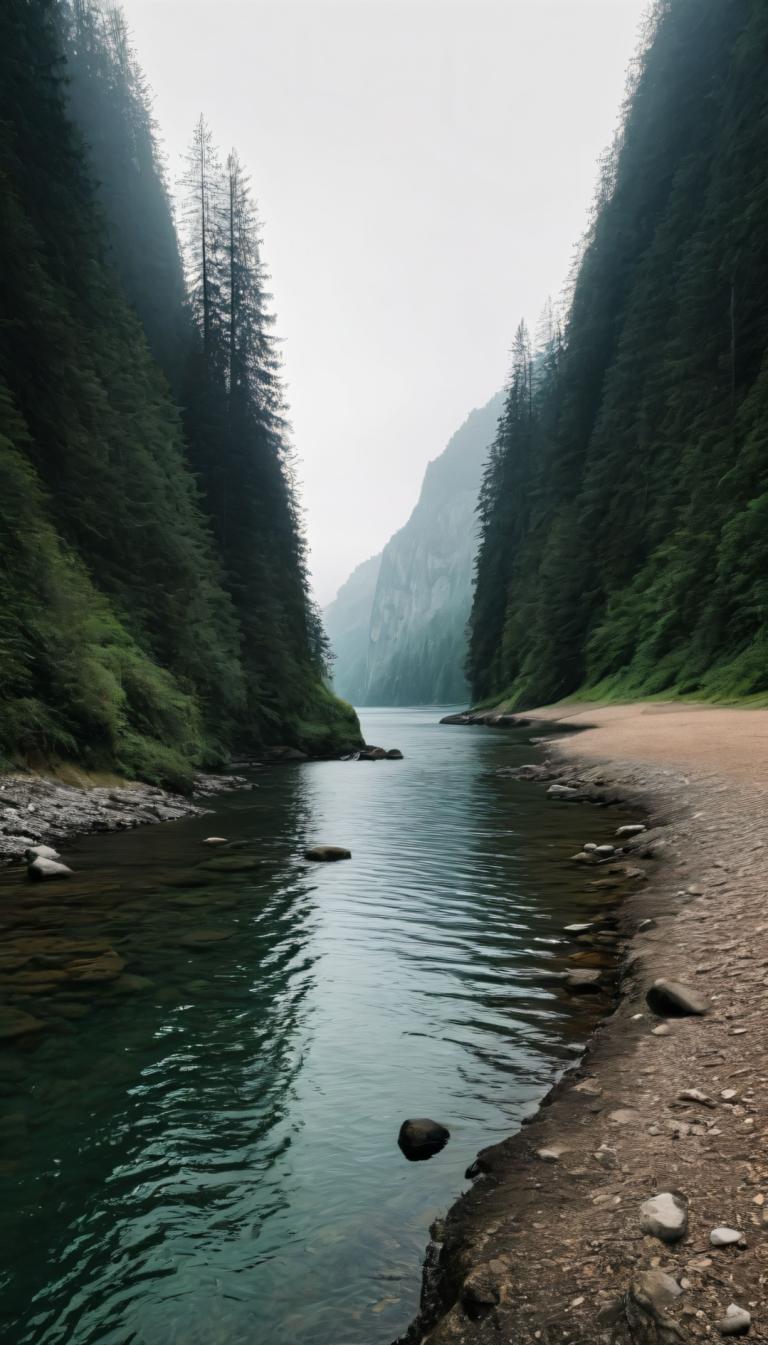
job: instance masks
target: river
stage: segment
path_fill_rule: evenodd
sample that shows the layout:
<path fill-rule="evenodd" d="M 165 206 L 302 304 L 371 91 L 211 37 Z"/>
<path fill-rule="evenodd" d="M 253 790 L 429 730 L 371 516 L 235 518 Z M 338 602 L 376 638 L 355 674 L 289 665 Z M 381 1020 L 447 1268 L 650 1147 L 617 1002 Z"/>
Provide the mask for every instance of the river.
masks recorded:
<path fill-rule="evenodd" d="M 595 1019 L 592 1004 L 566 998 L 553 975 L 577 949 L 563 927 L 592 913 L 596 900 L 567 859 L 586 839 L 608 839 L 616 817 L 550 803 L 541 788 L 496 776 L 494 768 L 537 758 L 522 734 L 439 725 L 435 710 L 362 711 L 365 739 L 404 751 L 404 761 L 290 764 L 255 772 L 256 788 L 222 797 L 212 815 L 127 833 L 81 839 L 66 850 L 77 876 L 66 884 L 30 887 L 17 870 L 0 870 L 0 986 L 7 1001 L 45 1023 L 45 1030 L 0 1050 L 0 1317 L 3 1345 L 385 1345 L 405 1327 L 418 1305 L 420 1269 L 430 1223 L 464 1189 L 464 1171 L 478 1149 L 517 1129 L 562 1068 L 578 1054 Z M 428 1163 L 407 1163 L 395 1141 L 406 1116 L 432 1116 L 451 1128 L 450 1144 Z M 310 866 L 302 851 L 314 841 L 349 846 L 351 862 Z M 201 845 L 214 832 L 234 842 L 225 852 Z"/>

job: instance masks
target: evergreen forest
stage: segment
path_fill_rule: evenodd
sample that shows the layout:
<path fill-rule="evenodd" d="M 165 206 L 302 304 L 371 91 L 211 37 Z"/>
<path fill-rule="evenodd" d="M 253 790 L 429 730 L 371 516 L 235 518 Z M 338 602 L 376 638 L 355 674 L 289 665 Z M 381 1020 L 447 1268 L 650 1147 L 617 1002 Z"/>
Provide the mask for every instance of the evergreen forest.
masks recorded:
<path fill-rule="evenodd" d="M 5 0 L 0 13 L 0 237 L 0 757 L 34 763 L 65 759 L 187 788 L 195 767 L 280 743 L 319 755 L 336 753 L 360 741 L 354 712 L 328 691 L 327 644 L 311 597 L 276 337 L 251 185 L 235 151 L 221 157 L 204 118 L 192 129 L 177 233 L 151 101 L 119 7 L 90 0 Z"/>
<path fill-rule="evenodd" d="M 563 320 L 549 306 L 534 339 L 522 323 L 515 338 L 505 404 L 485 473 L 479 505 L 480 532 L 468 670 L 475 699 L 530 707 L 578 692 L 601 698 L 667 695 L 731 700 L 768 694 L 768 312 L 764 299 L 768 286 L 768 9 L 763 0 L 657 0 L 650 13 L 616 137 L 603 162 L 593 216 L 578 256 Z"/>

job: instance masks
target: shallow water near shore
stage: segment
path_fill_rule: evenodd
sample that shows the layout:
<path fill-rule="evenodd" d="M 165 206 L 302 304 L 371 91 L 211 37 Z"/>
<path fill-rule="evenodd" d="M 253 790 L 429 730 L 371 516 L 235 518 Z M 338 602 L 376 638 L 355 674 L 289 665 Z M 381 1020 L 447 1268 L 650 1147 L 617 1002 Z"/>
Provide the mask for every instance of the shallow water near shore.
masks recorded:
<path fill-rule="evenodd" d="M 551 804 L 541 787 L 500 778 L 494 769 L 537 759 L 523 732 L 439 726 L 436 710 L 362 711 L 366 740 L 405 752 L 403 762 L 291 764 L 253 772 L 256 789 L 223 796 L 210 816 L 76 842 L 65 853 L 77 876 L 66 884 L 29 886 L 16 869 L 0 870 L 0 986 L 4 1003 L 43 1024 L 29 1035 L 0 1043 L 0 1320 L 7 1345 L 384 1345 L 404 1328 L 418 1307 L 421 1264 L 430 1224 L 465 1187 L 464 1171 L 480 1148 L 512 1132 L 583 1045 L 598 1012 L 591 999 L 568 999 L 552 976 L 578 948 L 563 928 L 592 914 L 599 900 L 567 859 L 586 839 L 608 840 L 619 814 Z M 399 1124 L 408 1115 L 430 1115 L 450 1127 L 450 1144 L 430 1162 L 409 1164 L 396 1147 Z M 354 858 L 339 865 L 309 865 L 302 850 L 316 841 L 350 847 Z M 213 851 L 201 843 L 211 833 L 228 837 L 233 848 Z"/>

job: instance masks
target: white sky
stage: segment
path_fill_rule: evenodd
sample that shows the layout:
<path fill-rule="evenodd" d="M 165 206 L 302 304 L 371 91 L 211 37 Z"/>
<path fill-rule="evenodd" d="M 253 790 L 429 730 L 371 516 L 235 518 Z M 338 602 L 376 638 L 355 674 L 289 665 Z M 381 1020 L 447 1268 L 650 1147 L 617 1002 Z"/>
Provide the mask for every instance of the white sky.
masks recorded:
<path fill-rule="evenodd" d="M 472 408 L 485 402 L 504 382 L 512 335 L 521 315 L 534 325 L 548 293 L 559 294 L 590 205 L 598 157 L 612 135 L 644 0 L 124 0 L 140 59 L 151 85 L 173 177 L 197 116 L 204 110 L 222 152 L 235 145 L 250 171 L 264 226 L 264 257 L 272 276 L 318 598 L 325 605 L 356 564 L 381 548 L 412 511 L 424 470 Z"/>

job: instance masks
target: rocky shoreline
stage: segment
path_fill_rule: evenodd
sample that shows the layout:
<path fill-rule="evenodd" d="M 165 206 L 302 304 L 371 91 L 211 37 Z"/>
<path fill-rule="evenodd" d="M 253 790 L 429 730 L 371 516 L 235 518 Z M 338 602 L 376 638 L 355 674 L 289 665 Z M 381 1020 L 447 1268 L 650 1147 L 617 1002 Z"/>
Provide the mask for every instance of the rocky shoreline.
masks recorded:
<path fill-rule="evenodd" d="M 205 801 L 227 791 L 254 787 L 241 775 L 199 775 L 195 780 L 193 797 L 187 797 L 137 782 L 109 786 L 77 785 L 64 783 L 48 776 L 20 772 L 0 775 L 0 864 L 22 860 L 29 848 L 41 844 L 58 846 L 79 835 L 124 830 L 206 812 Z"/>
<path fill-rule="evenodd" d="M 647 830 L 625 839 L 623 858 L 648 881 L 610 875 L 624 894 L 617 920 L 618 990 L 578 1066 L 564 1075 L 520 1133 L 480 1153 L 469 1173 L 474 1185 L 431 1230 L 419 1318 L 397 1345 L 534 1345 L 668 1345 L 740 1335 L 768 1341 L 765 1286 L 768 1281 L 768 1024 L 763 1017 L 768 975 L 768 912 L 765 908 L 764 796 L 754 788 L 708 771 L 692 776 L 647 762 L 583 759 L 570 742 L 567 755 L 550 740 L 547 764 L 525 772 L 548 789 L 553 806 L 608 805 L 584 829 L 610 834 L 610 804 L 631 805 L 647 822 Z M 651 989 L 659 978 L 681 983 L 705 1005 L 703 1013 L 678 1017 Z M 661 1211 L 684 1210 L 676 1233 L 660 1236 L 646 1204 L 661 1194 Z M 596 881 L 590 860 L 581 855 L 586 881 Z"/>

